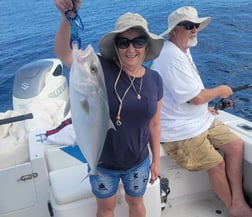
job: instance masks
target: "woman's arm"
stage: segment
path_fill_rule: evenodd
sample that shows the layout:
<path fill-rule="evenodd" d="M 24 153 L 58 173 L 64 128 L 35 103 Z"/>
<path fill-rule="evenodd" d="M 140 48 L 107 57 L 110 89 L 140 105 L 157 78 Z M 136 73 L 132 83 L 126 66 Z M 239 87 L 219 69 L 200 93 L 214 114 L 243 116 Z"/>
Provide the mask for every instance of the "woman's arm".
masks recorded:
<path fill-rule="evenodd" d="M 149 125 L 150 137 L 150 147 L 152 154 L 152 161 L 150 171 L 151 169 L 151 178 L 150 183 L 153 184 L 160 174 L 160 134 L 161 130 L 160 123 L 160 115 L 162 103 L 162 100 L 159 100 L 156 113 L 152 119 Z"/>
<path fill-rule="evenodd" d="M 61 14 L 61 22 L 58 30 L 55 37 L 54 50 L 56 56 L 60 59 L 70 68 L 72 63 L 72 51 L 70 47 L 70 38 L 71 28 L 69 23 L 66 17 L 64 12 L 67 10 L 71 10 L 73 7 L 72 1 L 70 0 L 55 0 L 55 4 L 57 8 Z M 75 0 L 76 8 L 78 8 L 79 9 L 82 2 L 82 0 Z"/>

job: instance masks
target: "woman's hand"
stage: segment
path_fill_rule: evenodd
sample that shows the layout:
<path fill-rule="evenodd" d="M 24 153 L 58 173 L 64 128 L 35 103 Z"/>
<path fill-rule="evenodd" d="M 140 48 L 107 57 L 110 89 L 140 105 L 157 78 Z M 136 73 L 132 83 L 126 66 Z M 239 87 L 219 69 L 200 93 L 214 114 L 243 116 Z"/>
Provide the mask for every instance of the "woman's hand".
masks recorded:
<path fill-rule="evenodd" d="M 55 2 L 55 4 L 58 9 L 61 13 L 61 14 L 65 14 L 63 13 L 68 10 L 72 10 L 73 8 L 73 3 L 72 1 L 76 2 L 75 3 L 76 8 L 78 11 L 81 5 L 82 1 L 83 0 L 54 0 Z"/>
<path fill-rule="evenodd" d="M 69 68 L 71 68 L 72 62 L 72 51 L 69 44 L 70 43 L 71 29 L 70 23 L 65 15 L 65 12 L 69 10 L 68 16 L 69 15 L 70 16 L 75 15 L 74 11 L 70 11 L 74 9 L 73 6 L 73 2 L 71 1 L 74 1 L 76 10 L 80 8 L 82 1 L 83 0 L 54 0 L 56 6 L 60 12 L 62 16 L 61 17 L 61 22 L 58 30 L 55 37 L 54 51 L 57 57 L 63 61 Z"/>
<path fill-rule="evenodd" d="M 160 175 L 160 163 L 158 162 L 152 162 L 150 169 L 151 175 L 150 180 L 150 184 L 152 184 L 157 180 Z"/>

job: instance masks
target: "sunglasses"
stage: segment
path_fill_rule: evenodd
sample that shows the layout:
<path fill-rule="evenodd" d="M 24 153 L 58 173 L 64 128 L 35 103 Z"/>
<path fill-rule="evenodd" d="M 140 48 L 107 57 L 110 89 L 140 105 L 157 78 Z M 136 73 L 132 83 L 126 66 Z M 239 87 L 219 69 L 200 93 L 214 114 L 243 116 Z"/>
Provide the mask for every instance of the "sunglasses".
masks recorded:
<path fill-rule="evenodd" d="M 187 22 L 182 22 L 178 24 L 178 26 L 182 26 L 187 30 L 191 30 L 195 28 L 198 29 L 200 25 L 200 23 L 196 23 L 185 21 Z"/>
<path fill-rule="evenodd" d="M 128 48 L 131 42 L 134 48 L 142 48 L 146 45 L 147 41 L 147 37 L 143 36 L 139 36 L 141 37 L 137 37 L 130 40 L 130 39 L 122 37 L 116 37 L 115 40 L 115 46 L 116 44 L 117 48 L 124 49 Z"/>

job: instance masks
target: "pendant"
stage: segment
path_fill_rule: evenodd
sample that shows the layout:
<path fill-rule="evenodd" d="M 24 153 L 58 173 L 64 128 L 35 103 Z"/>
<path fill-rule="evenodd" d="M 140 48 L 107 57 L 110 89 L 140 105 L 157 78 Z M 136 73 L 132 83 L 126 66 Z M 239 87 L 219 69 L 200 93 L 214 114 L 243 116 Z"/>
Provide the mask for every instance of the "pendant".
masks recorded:
<path fill-rule="evenodd" d="M 137 99 L 140 100 L 141 100 L 141 95 L 139 94 L 137 94 Z"/>
<path fill-rule="evenodd" d="M 120 115 L 117 115 L 116 118 L 116 124 L 117 126 L 121 126 L 122 122 L 121 124 L 120 118 L 121 120 Z"/>
<path fill-rule="evenodd" d="M 117 126 L 121 126 L 121 124 L 122 124 L 120 120 L 117 120 L 116 123 Z"/>

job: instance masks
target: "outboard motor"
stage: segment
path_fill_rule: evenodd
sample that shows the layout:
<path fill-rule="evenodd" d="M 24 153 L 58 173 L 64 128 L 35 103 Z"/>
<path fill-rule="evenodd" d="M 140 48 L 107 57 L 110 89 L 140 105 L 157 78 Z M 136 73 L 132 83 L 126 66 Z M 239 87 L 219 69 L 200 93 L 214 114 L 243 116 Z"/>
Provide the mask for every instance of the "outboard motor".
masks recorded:
<path fill-rule="evenodd" d="M 53 58 L 51 59 L 43 59 L 32 62 L 25 65 L 20 68 L 17 73 L 14 80 L 13 93 L 13 109 L 19 111 L 25 111 L 26 105 L 35 99 L 56 98 L 61 99 L 67 101 L 68 97 L 68 85 L 66 77 L 63 74 L 63 67 L 62 63 L 59 59 Z"/>

